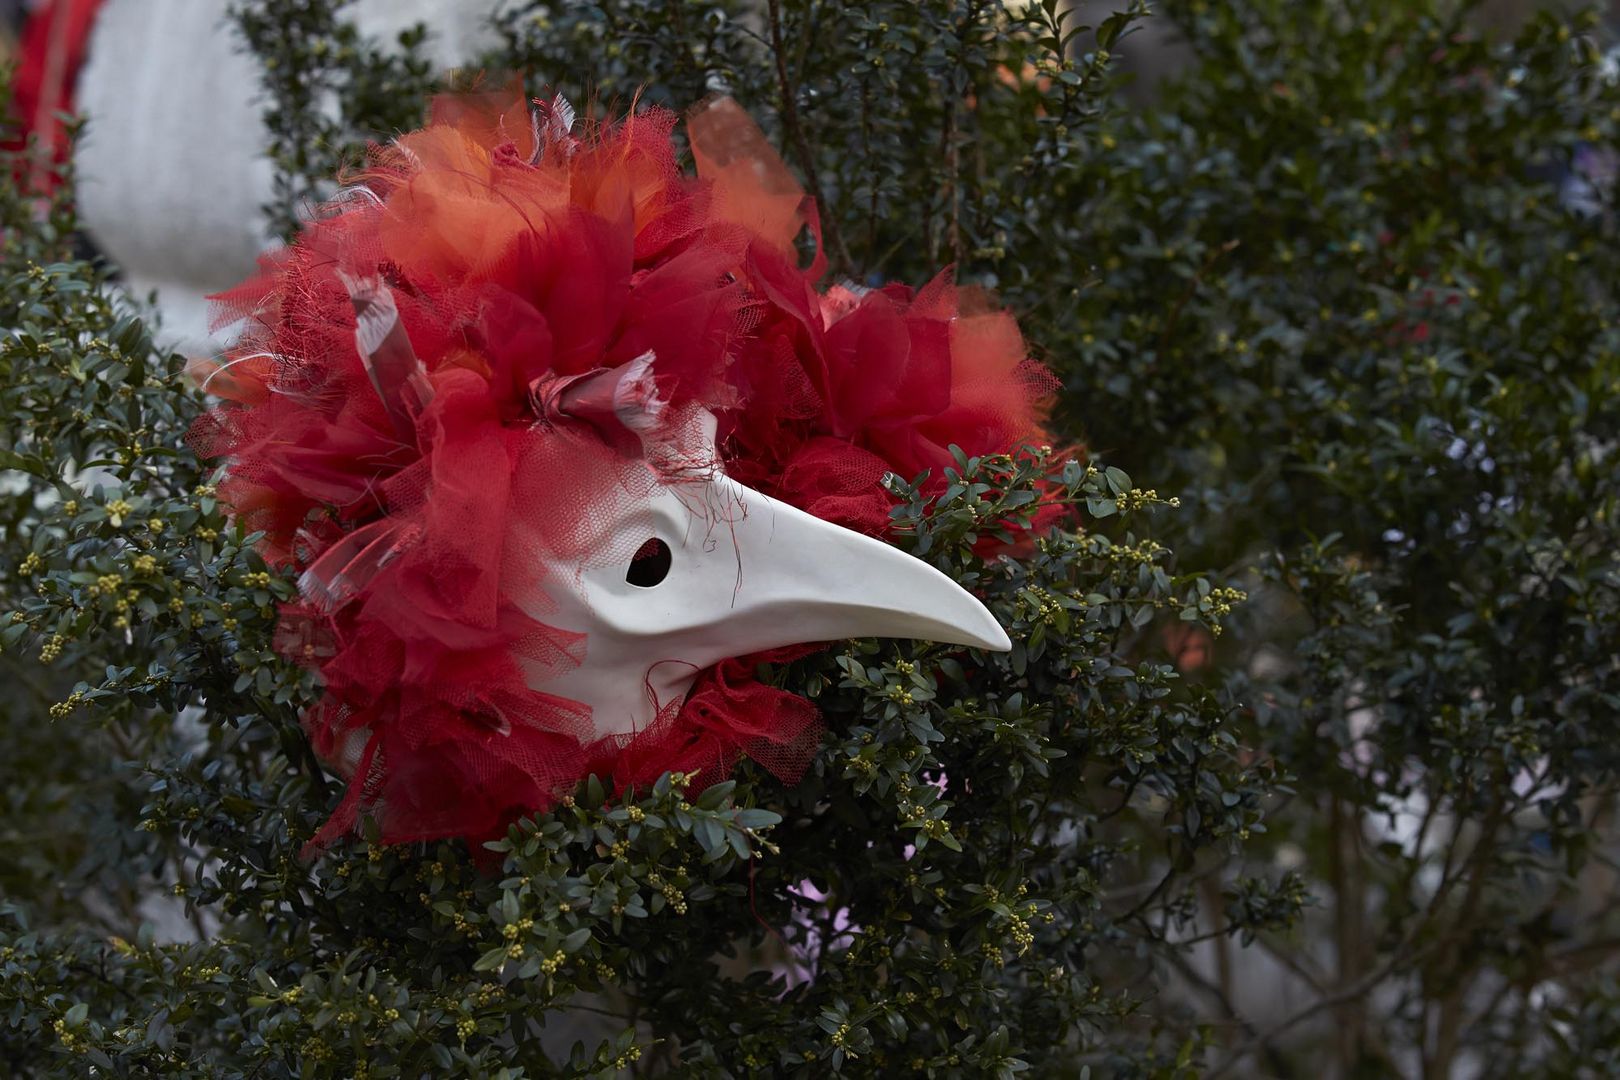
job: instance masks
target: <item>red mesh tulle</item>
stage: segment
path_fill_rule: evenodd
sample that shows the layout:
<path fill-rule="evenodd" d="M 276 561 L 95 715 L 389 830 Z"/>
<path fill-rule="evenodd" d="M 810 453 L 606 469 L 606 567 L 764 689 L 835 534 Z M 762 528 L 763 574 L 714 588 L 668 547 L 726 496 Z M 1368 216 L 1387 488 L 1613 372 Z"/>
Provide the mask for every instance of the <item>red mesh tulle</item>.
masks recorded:
<path fill-rule="evenodd" d="M 267 557 L 301 571 L 302 600 L 283 609 L 276 647 L 321 672 L 324 696 L 303 718 L 317 752 L 350 779 L 347 795 L 314 844 L 348 833 L 363 812 L 376 816 L 385 842 L 495 835 L 517 816 L 546 808 L 590 772 L 638 786 L 671 769 L 720 777 L 745 754 L 790 783 L 802 774 L 819 741 L 819 719 L 809 702 L 756 680 L 756 659 L 728 660 L 700 674 L 689 695 L 635 736 L 595 739 L 588 706 L 534 689 L 582 662 L 584 636 L 550 626 L 547 566 L 628 561 L 643 538 L 611 536 L 617 513 L 664 482 L 659 469 L 583 423 L 539 422 L 535 387 L 655 354 L 658 389 L 675 415 L 706 408 L 718 418 L 721 463 L 731 476 L 828 520 L 877 536 L 889 528 L 882 474 L 943 473 L 952 443 L 979 454 L 1039 439 L 1052 377 L 1028 359 L 1014 319 L 943 275 L 923 289 L 816 290 L 819 261 L 801 268 L 793 244 L 815 212 L 752 123 L 733 102 L 712 102 L 695 113 L 689 132 L 700 176 L 680 172 L 670 138 L 675 117 L 653 109 L 575 135 L 532 111 L 515 91 L 440 100 L 429 126 L 374 151 L 370 169 L 249 282 L 218 297 L 218 323 L 248 326 L 229 357 L 196 373 L 220 402 L 190 434 L 200 454 L 229 458 L 220 492 L 247 529 L 264 532 Z M 403 402 L 383 402 L 356 344 L 355 280 L 378 280 L 390 296 L 424 377 Z"/>

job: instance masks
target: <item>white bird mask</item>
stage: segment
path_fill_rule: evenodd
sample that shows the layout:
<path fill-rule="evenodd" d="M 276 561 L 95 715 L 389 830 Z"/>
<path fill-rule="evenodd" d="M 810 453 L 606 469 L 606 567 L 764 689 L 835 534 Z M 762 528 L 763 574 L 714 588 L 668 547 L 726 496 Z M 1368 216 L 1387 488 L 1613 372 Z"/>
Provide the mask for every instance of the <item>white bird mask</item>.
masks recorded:
<path fill-rule="evenodd" d="M 583 662 L 558 677 L 535 666 L 530 686 L 589 705 L 596 737 L 644 731 L 661 712 L 684 697 L 698 672 L 722 660 L 795 644 L 865 637 L 919 639 L 1006 652 L 1010 639 L 983 604 L 938 570 L 892 546 L 818 518 L 738 483 L 722 473 L 714 446 L 714 416 L 695 408 L 684 419 L 669 417 L 653 390 L 649 354 L 617 369 L 575 379 L 549 393 L 550 413 L 609 430 L 615 425 L 639 437 L 647 467 L 660 475 L 639 498 L 623 500 L 602 524 L 594 550 L 621 553 L 620 559 L 580 563 L 577 557 L 556 553 L 546 580 L 563 584 L 548 591 L 550 605 L 535 602 L 530 613 L 545 623 L 586 635 Z"/>

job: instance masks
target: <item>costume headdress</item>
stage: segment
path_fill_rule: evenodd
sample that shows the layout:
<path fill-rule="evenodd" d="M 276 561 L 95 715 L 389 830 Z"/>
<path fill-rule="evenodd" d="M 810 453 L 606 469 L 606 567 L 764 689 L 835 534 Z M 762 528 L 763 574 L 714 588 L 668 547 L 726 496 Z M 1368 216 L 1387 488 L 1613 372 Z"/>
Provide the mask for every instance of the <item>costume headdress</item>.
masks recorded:
<path fill-rule="evenodd" d="M 953 443 L 972 453 L 1002 451 L 1038 434 L 1050 376 L 1027 359 L 1013 319 L 941 278 L 924 289 L 815 289 L 820 267 L 801 268 L 794 244 L 815 210 L 743 110 L 723 98 L 696 111 L 687 126 L 699 176 L 682 175 L 671 142 L 674 116 L 650 109 L 580 132 L 565 101 L 527 104 L 515 92 L 439 100 L 429 125 L 375 151 L 370 168 L 249 283 L 220 298 L 223 320 L 247 318 L 249 329 L 205 381 L 224 400 L 193 432 L 199 451 L 229 457 L 222 493 L 274 560 L 299 567 L 301 600 L 282 611 L 279 647 L 320 669 L 325 692 L 304 718 L 318 752 L 351 777 L 349 791 L 317 842 L 351 829 L 361 811 L 376 815 L 385 842 L 495 834 L 517 815 L 546 807 L 591 771 L 627 785 L 750 756 L 789 780 L 802 773 L 820 734 L 815 708 L 799 697 L 758 683 L 741 655 L 850 636 L 899 636 L 1005 650 L 1007 637 L 979 602 L 929 566 L 883 543 L 888 505 L 880 477 L 944 469 Z"/>

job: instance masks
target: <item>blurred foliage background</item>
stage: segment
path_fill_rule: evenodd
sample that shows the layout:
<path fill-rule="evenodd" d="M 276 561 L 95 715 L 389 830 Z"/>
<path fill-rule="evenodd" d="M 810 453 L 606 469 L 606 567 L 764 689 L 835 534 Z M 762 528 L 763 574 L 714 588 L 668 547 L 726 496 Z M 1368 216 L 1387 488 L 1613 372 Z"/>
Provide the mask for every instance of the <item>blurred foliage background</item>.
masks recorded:
<path fill-rule="evenodd" d="M 1369 9 L 1335 0 L 1170 0 L 1083 21 L 1059 3 L 559 0 L 505 5 L 472 72 L 515 72 L 603 112 L 730 92 L 747 105 L 821 204 L 832 276 L 922 283 L 944 264 L 996 290 L 1065 385 L 1060 425 L 1082 455 L 959 463 L 964 482 L 935 504 L 895 481 L 896 514 L 918 551 L 986 594 L 1019 646 L 1008 659 L 855 642 L 770 674 L 821 703 L 830 731 L 810 778 L 790 791 L 745 765 L 733 785 L 676 777 L 624 804 L 588 784 L 568 808 L 515 830 L 492 872 L 465 850 L 344 847 L 310 863 L 298 851 L 338 796 L 296 725 L 315 688 L 274 656 L 273 603 L 292 592 L 223 516 L 181 436 L 200 402 L 101 266 L 73 259 L 71 186 L 46 203 L 12 185 L 0 197 L 0 609 L 0 757 L 8 766 L 0 847 L 0 1059 L 15 1076 L 1601 1076 L 1620 1071 L 1615 795 L 1620 697 L 1620 341 L 1615 203 L 1620 64 L 1595 14 L 1541 14 L 1505 37 L 1479 5 L 1434 0 Z M 233 15 L 263 70 L 279 226 L 287 232 L 370 142 L 415 124 L 440 77 L 419 57 L 424 31 L 367 42 L 332 0 L 252 0 Z M 1019 560 L 973 556 L 986 505 L 1014 512 L 1040 482 L 1074 500 L 1076 519 Z M 1117 56 L 1141 26 L 1173 27 L 1189 58 L 1146 104 L 1128 104 Z"/>

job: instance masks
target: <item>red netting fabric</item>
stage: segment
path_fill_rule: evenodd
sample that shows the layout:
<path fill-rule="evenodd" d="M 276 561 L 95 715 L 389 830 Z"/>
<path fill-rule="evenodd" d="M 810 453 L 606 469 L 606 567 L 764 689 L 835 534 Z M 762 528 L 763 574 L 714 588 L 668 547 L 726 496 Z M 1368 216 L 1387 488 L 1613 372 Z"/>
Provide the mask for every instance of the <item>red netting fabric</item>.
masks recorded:
<path fill-rule="evenodd" d="M 587 426 L 541 422 L 535 388 L 655 354 L 658 392 L 675 412 L 704 408 L 718 417 L 721 465 L 734 478 L 834 522 L 880 536 L 889 522 L 881 475 L 944 470 L 950 443 L 981 454 L 1039 438 L 1053 378 L 1028 358 L 1013 318 L 943 275 L 922 289 L 817 290 L 818 265 L 801 268 L 793 246 L 814 210 L 746 114 L 726 100 L 700 108 L 689 125 L 698 176 L 681 173 L 670 140 L 675 117 L 653 109 L 574 133 L 512 91 L 440 100 L 429 125 L 374 151 L 369 169 L 249 282 L 218 297 L 218 323 L 248 326 L 229 355 L 197 373 L 220 402 L 190 433 L 199 453 L 229 459 L 221 493 L 246 528 L 263 531 L 266 556 L 302 571 L 302 599 L 284 609 L 276 645 L 321 672 L 325 693 L 304 719 L 317 752 L 351 779 L 345 799 L 315 841 L 322 845 L 373 813 L 387 842 L 497 835 L 514 817 L 547 807 L 591 771 L 625 785 L 646 784 L 666 770 L 723 772 L 746 754 L 789 782 L 801 775 L 819 740 L 819 719 L 809 702 L 756 681 L 754 660 L 728 660 L 701 674 L 689 695 L 634 737 L 595 739 L 588 706 L 532 688 L 582 662 L 583 636 L 547 625 L 547 560 L 629 560 L 604 524 L 663 480 L 658 467 Z M 355 280 L 379 280 L 424 371 L 422 385 L 386 402 L 356 342 Z"/>

